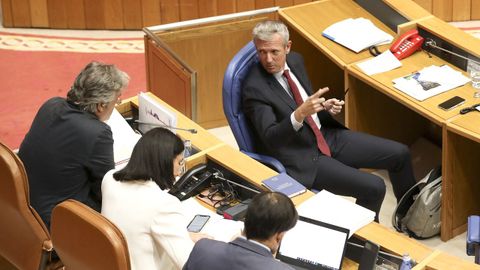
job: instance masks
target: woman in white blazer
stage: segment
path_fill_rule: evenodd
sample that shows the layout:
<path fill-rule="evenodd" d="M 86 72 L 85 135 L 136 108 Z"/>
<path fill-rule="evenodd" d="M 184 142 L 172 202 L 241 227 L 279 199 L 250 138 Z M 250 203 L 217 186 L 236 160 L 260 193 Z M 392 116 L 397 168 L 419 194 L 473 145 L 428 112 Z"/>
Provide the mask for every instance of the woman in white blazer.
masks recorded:
<path fill-rule="evenodd" d="M 102 214 L 114 223 L 122 232 L 126 238 L 130 254 L 132 270 L 167 269 L 181 269 L 187 260 L 196 239 L 202 235 L 190 235 L 186 228 L 189 221 L 182 213 L 182 206 L 179 200 L 167 192 L 173 185 L 175 178 L 182 173 L 184 164 L 183 155 L 184 146 L 182 140 L 167 129 L 155 128 L 143 135 L 134 148 L 129 163 L 119 171 L 111 170 L 105 176 L 102 183 Z"/>

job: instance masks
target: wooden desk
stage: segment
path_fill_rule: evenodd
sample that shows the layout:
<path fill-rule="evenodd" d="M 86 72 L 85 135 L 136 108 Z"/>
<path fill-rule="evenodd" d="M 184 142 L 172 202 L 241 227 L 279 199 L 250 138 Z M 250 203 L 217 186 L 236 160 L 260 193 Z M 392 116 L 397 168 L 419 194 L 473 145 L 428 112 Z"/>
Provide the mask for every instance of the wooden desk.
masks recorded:
<path fill-rule="evenodd" d="M 476 270 L 480 269 L 480 265 L 475 264 L 456 257 L 450 255 L 441 251 L 437 250 L 433 252 L 426 258 L 414 267 L 413 270 L 432 270 L 449 269 Z"/>
<path fill-rule="evenodd" d="M 261 184 L 262 180 L 278 173 L 254 160 L 237 150 L 229 146 L 222 143 L 207 131 L 170 107 L 164 102 L 152 95 L 157 101 L 171 109 L 177 114 L 178 120 L 178 127 L 187 128 L 197 128 L 198 134 L 194 134 L 179 132 L 182 136 L 186 136 L 192 140 L 194 146 L 202 151 L 188 158 L 187 157 L 187 169 L 199 163 L 205 163 L 210 160 L 220 164 L 234 173 L 261 189 L 265 189 Z M 412 239 L 391 230 L 377 223 L 372 222 L 356 232 L 355 235 L 363 239 L 368 239 L 379 244 L 386 250 L 398 255 L 408 252 L 416 262 L 421 262 L 432 257 L 432 250 L 424 245 Z M 136 97 L 124 101 L 124 102 L 116 108 L 123 114 L 127 114 L 133 110 L 139 105 Z M 453 260 L 456 265 L 468 267 L 472 265 L 466 262 L 457 265 L 458 258 L 451 258 L 447 256 L 442 256 L 440 261 L 435 264 L 436 269 L 449 269 L 448 265 L 443 265 L 445 261 Z M 298 205 L 314 195 L 311 191 L 307 192 L 293 198 L 293 202 Z M 358 267 L 356 263 L 348 260 L 344 264 L 344 269 L 355 269 Z"/>
<path fill-rule="evenodd" d="M 222 145 L 206 152 L 206 158 L 221 164 L 236 174 L 247 180 L 251 183 L 264 190 L 266 189 L 261 185 L 261 181 L 266 178 L 277 174 L 276 172 L 252 159 L 239 151 L 227 145 Z M 401 255 L 408 252 L 413 259 L 417 261 L 421 261 L 427 257 L 433 250 L 413 239 L 393 231 L 377 223 L 372 222 L 355 233 L 355 235 L 363 239 L 368 239 L 381 245 L 384 249 L 397 255 Z M 308 191 L 307 192 L 291 199 L 297 206 L 315 194 Z M 355 267 L 355 264 L 349 264 L 351 267 Z"/>
<path fill-rule="evenodd" d="M 478 191 L 479 187 L 475 181 L 478 177 L 474 169 L 470 156 L 478 158 L 480 132 L 477 128 L 465 133 L 466 123 L 455 122 L 447 128 L 446 123 L 456 118 L 460 109 L 480 102 L 473 98 L 473 89 L 469 84 L 438 95 L 421 102 L 414 99 L 393 87 L 392 80 L 431 65 L 449 64 L 436 56 L 429 57 L 425 52 L 418 52 L 402 61 L 402 67 L 394 70 L 371 76 L 367 76 L 357 68 L 355 64 L 370 57 L 367 51 L 356 54 L 341 46 L 321 36 L 323 29 L 335 22 L 350 17 L 364 17 L 369 19 L 380 28 L 385 30 L 386 26 L 350 0 L 325 0 L 279 10 L 280 17 L 292 28 L 293 50 L 296 50 L 295 44 L 300 43 L 300 52 L 305 55 L 307 69 L 313 69 L 316 74 L 326 72 L 326 76 L 309 73 L 315 88 L 327 85 L 337 89 L 336 96 L 342 98 L 338 89 L 347 90 L 345 112 L 345 123 L 349 128 L 402 142 L 411 146 L 418 138 L 427 135 L 442 147 L 443 182 L 442 213 L 442 240 L 447 240 L 465 231 L 467 214 L 478 214 L 480 210 L 476 201 L 470 197 L 468 191 L 473 192 Z M 411 21 L 398 28 L 418 27 L 474 55 L 480 56 L 480 41 L 429 14 L 410 1 L 386 0 L 383 1 Z M 467 102 L 461 107 L 446 112 L 437 107 L 439 103 L 455 95 L 465 98 Z M 322 57 L 317 54 L 321 54 L 330 61 L 315 62 Z M 467 192 L 465 197 L 462 192 Z"/>

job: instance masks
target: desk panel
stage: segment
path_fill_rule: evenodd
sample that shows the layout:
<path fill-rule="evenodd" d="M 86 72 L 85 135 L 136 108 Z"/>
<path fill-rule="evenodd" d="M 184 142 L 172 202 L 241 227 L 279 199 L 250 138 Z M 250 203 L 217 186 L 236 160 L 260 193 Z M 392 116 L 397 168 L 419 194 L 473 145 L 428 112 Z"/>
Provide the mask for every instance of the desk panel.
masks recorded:
<path fill-rule="evenodd" d="M 444 146 L 443 153 L 444 162 L 446 165 L 443 169 L 444 178 L 442 184 L 442 238 L 448 239 L 465 231 L 467 227 L 467 219 L 469 215 L 480 215 L 480 202 L 479 198 L 480 190 L 479 174 L 480 156 L 480 113 L 476 112 L 471 113 L 457 117 L 446 125 L 443 141 Z"/>
<path fill-rule="evenodd" d="M 369 51 L 363 51 L 358 54 L 322 36 L 323 30 L 334 23 L 345 19 L 362 17 L 369 19 L 378 27 L 391 35 L 396 35 L 393 31 L 369 13 L 362 8 L 352 0 L 326 0 L 288 8 L 281 9 L 279 12 L 280 18 L 296 31 L 300 33 L 318 49 L 328 57 L 337 65 L 343 68 L 346 65 L 366 58 L 370 56 Z M 388 47 L 385 45 L 380 47 L 382 51 Z"/>

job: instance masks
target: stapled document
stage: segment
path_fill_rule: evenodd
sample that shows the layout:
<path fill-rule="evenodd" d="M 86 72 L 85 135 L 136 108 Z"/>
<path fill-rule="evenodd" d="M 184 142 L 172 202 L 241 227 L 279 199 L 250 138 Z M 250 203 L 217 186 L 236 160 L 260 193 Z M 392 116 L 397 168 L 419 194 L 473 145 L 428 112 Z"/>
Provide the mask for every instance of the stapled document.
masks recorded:
<path fill-rule="evenodd" d="M 358 205 L 344 198 L 324 190 L 323 190 L 301 204 L 297 209 L 300 216 L 302 216 L 328 223 L 341 227 L 349 229 L 350 233 L 350 236 L 357 231 L 357 230 L 373 221 L 375 216 L 375 212 Z"/>

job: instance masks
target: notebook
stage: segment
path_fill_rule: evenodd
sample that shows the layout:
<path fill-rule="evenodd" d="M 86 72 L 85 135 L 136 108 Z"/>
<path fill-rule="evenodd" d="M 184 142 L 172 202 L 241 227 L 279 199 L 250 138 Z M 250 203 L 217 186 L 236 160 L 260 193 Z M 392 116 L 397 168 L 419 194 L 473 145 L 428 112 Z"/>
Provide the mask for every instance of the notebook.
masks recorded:
<path fill-rule="evenodd" d="M 282 241 L 276 256 L 279 260 L 290 265 L 295 269 L 322 270 L 330 270 L 341 269 L 342 264 L 346 248 L 347 238 L 348 240 L 349 230 L 330 224 L 300 216 L 296 226 L 286 233 Z"/>
<path fill-rule="evenodd" d="M 304 186 L 284 172 L 274 176 L 266 179 L 262 181 L 262 185 L 266 186 L 269 190 L 283 193 L 284 194 L 291 198 L 295 196 L 303 193 L 307 190 Z"/>

